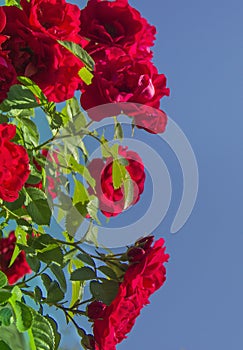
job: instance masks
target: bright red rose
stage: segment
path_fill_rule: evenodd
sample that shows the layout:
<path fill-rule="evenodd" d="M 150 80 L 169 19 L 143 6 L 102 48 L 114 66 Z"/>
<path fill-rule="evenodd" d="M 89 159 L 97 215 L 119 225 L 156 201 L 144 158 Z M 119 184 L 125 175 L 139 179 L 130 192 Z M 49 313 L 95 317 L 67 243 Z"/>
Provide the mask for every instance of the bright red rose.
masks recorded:
<path fill-rule="evenodd" d="M 96 194 L 99 199 L 99 206 L 101 211 L 106 217 L 110 217 L 115 216 L 119 214 L 124 210 L 125 202 L 124 190 L 124 186 L 118 189 L 114 189 L 112 177 L 112 170 L 113 162 L 112 158 L 108 158 L 105 165 L 101 159 L 93 159 L 89 165 L 88 168 L 93 178 L 96 179 Z M 139 200 L 142 193 L 144 189 L 144 185 L 145 177 L 144 166 L 142 160 L 137 153 L 133 151 L 129 151 L 121 146 L 119 146 L 118 154 L 128 161 L 128 165 L 125 166 L 133 182 L 133 200 L 130 206 L 134 205 Z M 88 190 L 92 193 L 91 189 Z"/>
<path fill-rule="evenodd" d="M 60 102 L 72 98 L 82 80 L 78 75 L 79 70 L 85 65 L 70 52 L 59 44 L 47 34 L 32 28 L 26 15 L 23 11 L 14 6 L 4 7 L 7 19 L 6 27 L 3 32 L 8 38 L 3 45 L 3 49 L 9 51 L 9 57 L 18 75 L 23 75 L 33 80 L 43 90 L 49 101 Z"/>
<path fill-rule="evenodd" d="M 11 86 L 17 83 L 17 75 L 15 70 L 13 66 L 6 53 L 0 50 L 0 87 L 1 85 L 0 94 L 0 104 L 7 96 L 7 94 Z"/>
<path fill-rule="evenodd" d="M 34 0 L 32 1 L 22 0 L 21 4 L 26 14 L 29 19 L 29 23 L 31 27 L 44 33 L 55 39 L 71 41 L 76 43 L 80 43 L 82 39 L 79 35 L 80 27 L 80 9 L 75 5 L 67 3 L 65 0 Z"/>
<path fill-rule="evenodd" d="M 170 91 L 166 86 L 166 78 L 164 74 L 159 74 L 155 66 L 150 61 L 142 60 L 136 60 L 119 49 L 114 48 L 106 51 L 105 59 L 96 60 L 95 72 L 92 84 L 88 86 L 84 84 L 82 86 L 81 104 L 84 109 L 88 111 L 90 118 L 97 121 L 109 116 L 105 107 L 103 114 L 101 109 L 92 108 L 98 106 L 113 103 L 117 103 L 117 114 L 121 114 L 121 108 L 118 103 L 122 103 L 122 111 L 126 113 L 132 112 L 132 117 L 135 112 L 130 110 L 126 111 L 125 102 L 143 105 L 145 106 L 145 111 L 138 110 L 138 117 L 136 125 L 149 131 L 155 133 L 164 131 L 166 120 L 166 115 L 162 112 L 158 112 L 155 116 L 151 115 L 154 111 L 150 112 L 149 107 L 153 107 L 153 109 L 158 109 L 160 105 L 160 101 L 163 96 L 168 96 Z"/>
<path fill-rule="evenodd" d="M 95 319 L 93 325 L 95 341 L 96 341 L 96 350 L 116 350 L 116 345 L 126 338 L 126 334 L 130 332 L 142 308 L 149 303 L 148 297 L 165 283 L 166 269 L 165 271 L 164 263 L 168 261 L 169 255 L 165 254 L 164 239 L 159 239 L 154 245 L 154 246 L 148 249 L 142 259 L 137 263 L 131 264 L 128 268 L 125 274 L 124 279 L 119 288 L 119 292 L 113 302 L 104 310 L 103 319 Z"/>
<path fill-rule="evenodd" d="M 30 173 L 29 166 L 29 160 L 28 155 L 25 148 L 10 141 L 15 136 L 16 132 L 16 126 L 9 124 L 0 124 L 0 198 L 8 202 L 12 202 L 16 200 L 19 195 L 19 191 L 21 190 L 28 178 Z"/>
<path fill-rule="evenodd" d="M 10 268 L 9 266 L 10 262 L 14 251 L 16 239 L 14 232 L 11 232 L 7 238 L 0 238 L 0 270 L 5 273 L 8 279 L 9 284 L 11 285 L 18 281 L 19 279 L 32 272 L 32 271 L 27 262 L 25 256 L 25 254 L 22 250 Z"/>
<path fill-rule="evenodd" d="M 81 12 L 81 35 L 91 40 L 86 49 L 91 54 L 104 49 L 104 48 L 116 46 L 137 57 L 151 57 L 152 55 L 150 49 L 154 42 L 156 30 L 155 27 L 148 24 L 147 20 L 141 17 L 140 13 L 134 8 L 129 5 L 127 0 L 106 1 L 96 0 L 89 0 L 87 5 Z"/>

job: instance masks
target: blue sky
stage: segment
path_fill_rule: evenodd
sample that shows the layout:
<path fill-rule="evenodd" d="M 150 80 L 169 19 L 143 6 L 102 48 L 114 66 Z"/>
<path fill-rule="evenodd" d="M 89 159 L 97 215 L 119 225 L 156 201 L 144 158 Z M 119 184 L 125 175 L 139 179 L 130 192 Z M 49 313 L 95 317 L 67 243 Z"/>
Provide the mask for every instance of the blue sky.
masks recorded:
<path fill-rule="evenodd" d="M 165 350 L 215 350 L 242 349 L 243 344 L 242 321 L 243 307 L 242 303 L 243 287 L 242 275 L 243 263 L 242 247 L 243 243 L 242 216 L 242 175 L 243 171 L 242 154 L 243 69 L 242 19 L 243 5 L 240 1 L 177 1 L 167 1 L 151 0 L 147 2 L 131 1 L 158 29 L 154 60 L 160 71 L 166 73 L 171 91 L 171 97 L 162 101 L 163 107 L 172 119 L 176 121 L 189 139 L 196 155 L 200 174 L 200 186 L 197 202 L 192 215 L 187 223 L 176 235 L 164 234 L 171 259 L 167 267 L 167 281 L 164 287 L 151 298 L 151 305 L 144 309 L 128 339 L 118 346 L 119 350 L 139 349 L 144 350 L 149 348 Z"/>
<path fill-rule="evenodd" d="M 129 2 L 140 10 L 151 23 L 157 26 L 158 33 L 154 54 L 154 61 L 161 73 L 165 73 L 168 78 L 168 85 L 171 89 L 171 97 L 162 99 L 162 107 L 186 134 L 194 150 L 198 163 L 200 175 L 200 184 L 197 202 L 193 212 L 185 226 L 175 235 L 169 234 L 169 228 L 178 207 L 182 184 L 180 170 L 173 155 L 163 154 L 171 172 L 174 193 L 173 200 L 166 219 L 155 231 L 156 237 L 164 236 L 171 258 L 167 266 L 167 281 L 163 288 L 151 297 L 151 304 L 144 309 L 128 339 L 118 346 L 118 350 L 148 349 L 169 350 L 241 350 L 243 345 L 242 321 L 243 317 L 243 267 L 242 190 L 243 167 L 242 158 L 243 145 L 242 138 L 243 121 L 242 117 L 243 107 L 243 55 L 242 26 L 243 4 L 240 0 L 225 1 L 225 0 L 204 1 L 180 0 L 162 1 L 158 0 L 142 1 L 134 0 Z M 71 334 L 66 334 L 66 343 L 70 343 Z"/>

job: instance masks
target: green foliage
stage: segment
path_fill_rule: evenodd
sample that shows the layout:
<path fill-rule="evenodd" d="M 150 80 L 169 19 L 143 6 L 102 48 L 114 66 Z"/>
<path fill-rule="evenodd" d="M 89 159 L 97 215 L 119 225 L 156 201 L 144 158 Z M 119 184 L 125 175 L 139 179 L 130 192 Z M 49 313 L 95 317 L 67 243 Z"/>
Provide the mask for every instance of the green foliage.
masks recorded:
<path fill-rule="evenodd" d="M 27 207 L 27 211 L 30 216 L 36 224 L 41 225 L 48 225 L 50 224 L 51 216 L 52 214 L 48 203 L 46 199 L 37 199 L 39 200 L 31 201 Z"/>
<path fill-rule="evenodd" d="M 20 1 L 21 0 L 5 0 L 6 7 L 7 6 L 15 6 L 19 8 L 21 8 Z"/>
<path fill-rule="evenodd" d="M 56 337 L 52 326 L 49 320 L 45 317 L 36 312 L 33 312 L 33 323 L 29 333 L 31 340 L 31 349 L 36 350 L 56 350 L 57 348 L 55 342 Z"/>
<path fill-rule="evenodd" d="M 8 97 L 0 104 L 0 110 L 7 112 L 11 110 L 12 109 L 26 109 L 38 107 L 39 105 L 34 95 L 27 87 L 20 85 L 12 85 L 8 93 Z"/>
<path fill-rule="evenodd" d="M 0 326 L 4 326 L 9 327 L 13 320 L 13 315 L 11 309 L 8 307 L 4 307 L 0 309 Z"/>
<path fill-rule="evenodd" d="M 103 283 L 96 281 L 92 281 L 90 284 L 90 291 L 92 295 L 93 295 L 95 299 L 101 301 L 107 305 L 110 305 L 115 298 L 118 292 L 119 287 L 118 283 L 112 280 L 105 280 L 101 282 Z"/>
<path fill-rule="evenodd" d="M 2 288 L 6 286 L 8 282 L 7 276 L 1 271 L 0 272 L 0 288 Z"/>
<path fill-rule="evenodd" d="M 62 41 L 58 40 L 58 43 L 63 46 L 77 57 L 86 65 L 89 70 L 94 70 L 94 61 L 88 53 L 79 45 L 72 42 L 66 41 Z"/>
<path fill-rule="evenodd" d="M 31 328 L 33 321 L 33 317 L 32 312 L 30 307 L 29 307 L 25 304 L 19 301 L 17 301 L 13 304 L 16 321 L 16 326 L 19 332 L 24 332 Z"/>
<path fill-rule="evenodd" d="M 94 270 L 88 267 L 83 267 L 78 269 L 73 272 L 72 271 L 71 277 L 70 277 L 72 281 L 82 281 L 96 279 L 96 274 Z"/>

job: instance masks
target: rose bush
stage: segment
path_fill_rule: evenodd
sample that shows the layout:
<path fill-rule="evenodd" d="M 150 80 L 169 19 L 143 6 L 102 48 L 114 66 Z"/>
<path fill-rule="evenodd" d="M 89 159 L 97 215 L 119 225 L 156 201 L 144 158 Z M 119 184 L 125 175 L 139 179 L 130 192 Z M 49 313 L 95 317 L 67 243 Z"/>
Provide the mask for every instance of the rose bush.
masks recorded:
<path fill-rule="evenodd" d="M 164 239 L 159 239 L 153 244 L 154 236 L 145 237 L 115 254 L 100 243 L 100 210 L 106 218 L 112 219 L 137 203 L 142 197 L 146 183 L 145 169 L 141 155 L 128 147 L 124 135 L 127 130 L 119 120 L 120 112 L 132 119 L 131 129 L 140 128 L 152 134 L 164 132 L 167 121 L 166 113 L 159 109 L 161 99 L 170 94 L 165 75 L 159 73 L 151 59 L 156 30 L 127 0 L 104 1 L 100 0 L 89 0 L 84 10 L 63 0 L 6 0 L 6 6 L 0 6 L 0 335 L 7 328 L 23 334 L 28 344 L 16 344 L 0 336 L 0 347 L 13 350 L 17 348 L 58 350 L 61 336 L 58 330 L 58 322 L 51 317 L 51 308 L 62 311 L 67 322 L 71 322 L 79 334 L 82 348 L 92 350 L 114 350 L 131 330 L 143 307 L 149 303 L 150 296 L 164 284 L 166 274 L 165 265 L 169 257 L 165 252 Z M 100 121 L 109 116 L 113 116 L 114 128 L 92 129 L 93 121 Z M 87 333 L 82 327 L 80 316 L 87 317 L 93 326 L 93 334 Z M 94 143 L 103 157 L 91 160 Z M 93 244 L 88 251 L 83 243 Z M 46 135 L 39 135 L 44 126 Z M 122 218 L 126 225 L 126 212 Z M 56 220 L 53 227 L 52 213 Z M 62 231 L 57 232 L 57 223 Z M 82 95 L 75 97 L 76 91 Z"/>

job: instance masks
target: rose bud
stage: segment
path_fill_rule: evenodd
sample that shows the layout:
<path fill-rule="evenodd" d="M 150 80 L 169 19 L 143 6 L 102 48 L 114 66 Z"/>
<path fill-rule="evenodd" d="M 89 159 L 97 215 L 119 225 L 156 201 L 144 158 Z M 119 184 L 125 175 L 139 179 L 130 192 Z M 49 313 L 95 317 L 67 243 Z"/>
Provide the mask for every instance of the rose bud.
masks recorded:
<path fill-rule="evenodd" d="M 129 249 L 127 253 L 128 259 L 131 262 L 136 262 L 141 260 L 145 254 L 145 250 L 139 247 L 133 247 Z"/>
<path fill-rule="evenodd" d="M 145 237 L 139 240 L 135 243 L 135 245 L 140 247 L 144 249 L 145 251 L 148 250 L 151 246 L 153 242 L 154 238 L 154 236 L 148 236 L 146 237 Z"/>
<path fill-rule="evenodd" d="M 87 306 L 87 314 L 90 319 L 94 320 L 100 318 L 102 318 L 104 311 L 106 307 L 107 306 L 103 303 L 99 301 L 95 301 L 93 302 Z"/>

